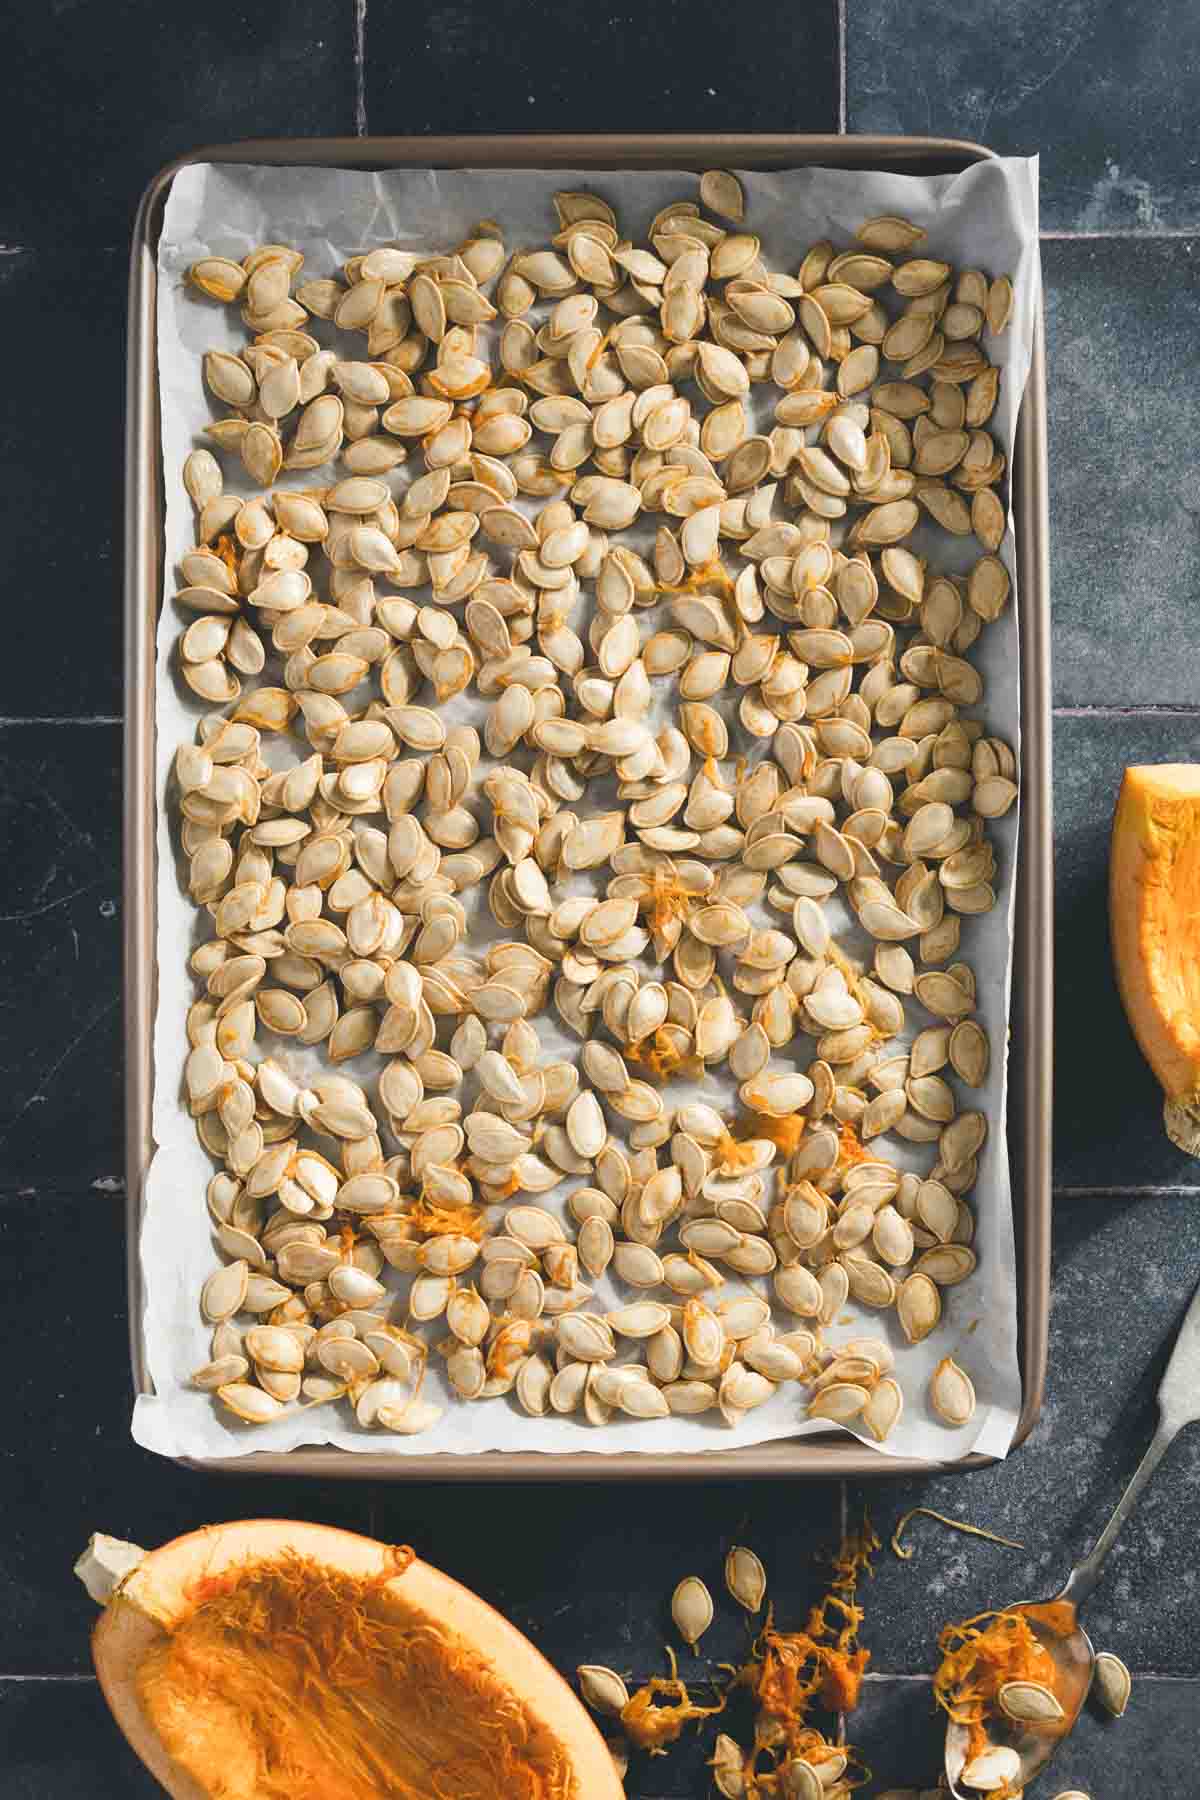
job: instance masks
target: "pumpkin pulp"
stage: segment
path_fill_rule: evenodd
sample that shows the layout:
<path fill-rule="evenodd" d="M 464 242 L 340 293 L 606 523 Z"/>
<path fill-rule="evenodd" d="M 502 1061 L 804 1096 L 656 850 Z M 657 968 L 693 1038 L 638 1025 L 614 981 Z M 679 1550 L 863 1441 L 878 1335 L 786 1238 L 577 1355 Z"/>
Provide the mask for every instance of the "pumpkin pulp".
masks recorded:
<path fill-rule="evenodd" d="M 494 1800 L 578 1800 L 578 1787 L 562 1747 L 478 1652 L 405 1601 L 394 1580 L 411 1561 L 411 1552 L 397 1552 L 395 1565 L 380 1577 L 356 1576 L 292 1553 L 235 1568 L 191 1587 L 189 1612 L 144 1656 L 136 1675 L 139 1701 L 170 1756 L 217 1800 Z"/>
<path fill-rule="evenodd" d="M 1121 998 L 1138 1044 L 1170 1100 L 1193 1103 L 1200 1091 L 1200 765 L 1129 766 L 1125 772 L 1114 817 L 1110 867 L 1110 917 L 1114 959 Z"/>

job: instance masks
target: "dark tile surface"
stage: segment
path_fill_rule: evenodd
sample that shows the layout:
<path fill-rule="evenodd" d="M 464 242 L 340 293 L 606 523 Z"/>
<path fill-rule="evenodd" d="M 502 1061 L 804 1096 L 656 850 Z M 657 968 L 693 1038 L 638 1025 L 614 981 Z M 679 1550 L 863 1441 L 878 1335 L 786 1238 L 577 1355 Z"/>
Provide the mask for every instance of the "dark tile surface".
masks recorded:
<path fill-rule="evenodd" d="M 1124 766 L 1132 763 L 1200 760 L 1200 716 L 1134 716 L 1057 717 L 1054 734 L 1054 779 L 1056 912 L 1055 1185 L 1073 1188 L 1200 1184 L 1200 1164 L 1172 1146 L 1161 1127 L 1162 1096 L 1128 1028 L 1113 976 L 1108 927 L 1108 848 L 1112 814 Z"/>
<path fill-rule="evenodd" d="M 723 1592 L 723 1560 L 732 1542 L 753 1544 L 771 1572 L 772 1590 L 780 1615 L 800 1619 L 821 1593 L 819 1561 L 835 1548 L 840 1534 L 840 1490 L 835 1483 L 767 1484 L 753 1491 L 725 1484 L 688 1485 L 487 1487 L 472 1483 L 454 1487 L 384 1488 L 376 1498 L 379 1535 L 392 1542 L 407 1542 L 498 1606 L 567 1672 L 586 1659 L 638 1675 L 667 1671 L 661 1646 L 676 1639 L 669 1618 L 670 1593 L 687 1573 L 700 1574 L 715 1595 Z M 704 1640 L 705 1655 L 714 1661 L 732 1658 L 745 1642 L 741 1621 L 727 1605 Z M 496 1544 L 509 1530 L 512 1554 L 496 1555 Z"/>
<path fill-rule="evenodd" d="M 851 131 L 925 134 L 972 139 L 1008 154 L 1042 153 L 1042 223 L 1049 229 L 1151 231 L 1200 223 L 1200 161 L 1192 125 L 1200 92 L 1200 15 L 1188 0 L 1145 6 L 1138 0 L 1074 0 L 1050 9 L 1038 0 L 1012 0 L 999 8 L 985 0 L 966 0 L 949 15 L 938 0 L 918 0 L 903 8 L 888 0 L 849 0 L 847 42 L 848 123 Z"/>
<path fill-rule="evenodd" d="M 21 1277 L 7 1281 L 6 1343 L 20 1346 L 26 1378 L 13 1384 L 13 1411 L 0 1453 L 0 1485 L 5 1507 L 0 1539 L 0 1674 L 76 1673 L 89 1667 L 88 1634 L 95 1611 L 70 1566 L 95 1529 L 151 1546 L 211 1521 L 250 1516 L 310 1517 L 358 1531 L 372 1531 L 374 1494 L 365 1485 L 198 1475 L 141 1451 L 131 1441 L 122 1199 L 111 1194 L 75 1193 L 45 1199 L 9 1197 L 0 1208 L 0 1264 Z"/>
<path fill-rule="evenodd" d="M 889 1539 L 899 1517 L 912 1506 L 925 1505 L 999 1533 L 1026 1546 L 1017 1551 L 953 1533 L 924 1518 L 912 1521 L 908 1537 L 914 1558 L 903 1563 L 886 1550 L 867 1595 L 868 1621 L 864 1634 L 877 1670 L 918 1675 L 932 1669 L 939 1626 L 1014 1600 L 1046 1598 L 1061 1586 L 1074 1562 L 1090 1549 L 1147 1446 L 1155 1424 L 1154 1395 L 1180 1319 L 1200 1278 L 1200 1222 L 1184 1200 L 1158 1195 L 1148 1199 L 1059 1201 L 1056 1210 L 1049 1378 L 1045 1409 L 1029 1440 L 1005 1464 L 981 1471 L 851 1491 L 851 1512 L 866 1503 L 882 1538 Z M 1085 1618 L 1096 1647 L 1112 1649 L 1135 1669 L 1190 1675 L 1200 1672 L 1194 1628 L 1198 1585 L 1194 1548 L 1200 1528 L 1200 1436 L 1192 1432 L 1176 1443 L 1115 1547 Z"/>
<path fill-rule="evenodd" d="M 0 1754 L 5 1800 L 161 1800 L 162 1789 L 129 1748 L 112 1720 L 95 1680 L 65 1683 L 0 1680 Z"/>
<path fill-rule="evenodd" d="M 1153 1680 L 1136 1682 L 1128 1710 L 1120 1720 L 1111 1719 L 1092 1703 L 1086 1707 L 1073 1734 L 1057 1753 L 1052 1765 L 1037 1785 L 1037 1792 L 1047 1796 L 1077 1789 L 1100 1800 L 1134 1800 L 1135 1796 L 1161 1794 L 1175 1800 L 1190 1800 L 1196 1791 L 1196 1762 L 1200 1747 L 1200 1681 Z M 872 1793 L 894 1786 L 934 1786 L 941 1759 L 943 1734 L 925 1683 L 867 1681 L 859 1709 L 848 1721 L 850 1739 L 861 1749 L 876 1778 Z"/>
<path fill-rule="evenodd" d="M 1193 441 L 1200 426 L 1200 397 L 1181 375 L 1193 353 L 1200 288 L 1200 250 L 1195 239 L 1143 240 L 1044 241 L 1049 391 L 1054 696 L 1056 704 L 1135 706 L 1195 703 L 1195 666 L 1200 649 L 1200 613 L 1195 604 L 1200 568 L 1196 491 L 1187 458 L 1177 455 L 1177 443 Z"/>
<path fill-rule="evenodd" d="M 589 0 L 494 0 L 485 8 L 454 0 L 437 0 L 425 9 L 383 4 L 369 6 L 366 24 L 367 112 L 371 133 L 706 131 L 837 131 L 838 123 L 836 12 L 833 0 L 816 0 L 796 9 L 773 0 L 733 15 L 717 0 L 660 0 L 658 5 L 602 7 Z"/>
<path fill-rule="evenodd" d="M 140 193 L 162 164 L 191 149 L 249 136 L 351 134 L 355 131 L 352 0 L 263 0 L 218 0 L 192 13 L 144 0 L 98 9 L 87 0 L 15 0 L 6 15 L 5 105 L 0 121 L 0 154 L 7 174 L 0 200 L 0 243 L 60 247 L 66 242 L 125 247 Z"/>
<path fill-rule="evenodd" d="M 5 871 L 0 929 L 0 1210 L 14 1189 L 84 1191 L 121 1173 L 122 1113 L 120 851 L 120 729 L 114 725 L 41 725 L 0 725 L 0 865 Z"/>
<path fill-rule="evenodd" d="M 0 253 L 0 331 L 22 354 L 10 356 L 6 382 L 10 400 L 0 411 L 0 464 L 5 494 L 9 644 L 22 652 L 0 658 L 0 717 L 114 715 L 121 709 L 121 527 L 127 250 L 89 252 L 84 267 L 79 252 L 59 246 L 51 251 Z"/>

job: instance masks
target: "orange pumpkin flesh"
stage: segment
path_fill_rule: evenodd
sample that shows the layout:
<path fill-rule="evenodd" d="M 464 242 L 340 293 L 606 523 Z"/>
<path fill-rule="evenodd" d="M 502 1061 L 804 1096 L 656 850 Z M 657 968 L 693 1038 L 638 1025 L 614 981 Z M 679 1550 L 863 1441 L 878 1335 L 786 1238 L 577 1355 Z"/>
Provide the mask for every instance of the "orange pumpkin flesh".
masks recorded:
<path fill-rule="evenodd" d="M 1186 1149 L 1196 1150 L 1187 1119 L 1200 1100 L 1200 765 L 1129 766 L 1125 772 L 1114 817 L 1110 863 L 1110 921 L 1114 960 L 1121 997 L 1137 1042 L 1164 1090 L 1168 1131 Z"/>
<path fill-rule="evenodd" d="M 568 1687 L 525 1638 L 475 1595 L 409 1554 L 350 1533 L 302 1523 L 253 1521 L 207 1528 L 155 1550 L 120 1584 L 93 1632 L 93 1654 L 102 1691 L 129 1743 L 174 1800 L 493 1800 L 621 1800 L 623 1788 L 603 1739 Z"/>

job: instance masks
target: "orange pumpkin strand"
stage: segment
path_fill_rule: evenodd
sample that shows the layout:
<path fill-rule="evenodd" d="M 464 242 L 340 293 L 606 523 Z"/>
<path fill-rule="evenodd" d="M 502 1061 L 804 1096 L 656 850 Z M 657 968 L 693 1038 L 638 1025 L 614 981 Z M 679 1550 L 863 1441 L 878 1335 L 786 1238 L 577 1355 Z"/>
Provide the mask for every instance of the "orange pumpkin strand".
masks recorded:
<path fill-rule="evenodd" d="M 1024 1545 L 995 1533 L 943 1514 L 927 1507 L 919 1506 L 910 1509 L 900 1519 L 890 1540 L 892 1551 L 902 1560 L 911 1560 L 915 1550 L 902 1544 L 901 1539 L 910 1522 L 917 1516 L 928 1517 L 951 1529 L 1009 1547 L 1023 1549 Z"/>
<path fill-rule="evenodd" d="M 999 1712 L 998 1692 L 1007 1681 L 1032 1681 L 1055 1691 L 1056 1665 L 1048 1650 L 1038 1641 L 1026 1617 L 1018 1612 L 985 1612 L 958 1624 L 948 1624 L 938 1636 L 942 1659 L 933 1681 L 934 1701 L 954 1722 L 969 1728 L 968 1756 L 978 1754 L 988 1744 L 987 1722 Z"/>
<path fill-rule="evenodd" d="M 687 1722 L 718 1715 L 725 1710 L 726 1696 L 722 1695 L 716 1705 L 702 1708 L 693 1702 L 688 1688 L 679 1677 L 677 1661 L 673 1649 L 666 1647 L 671 1669 L 671 1677 L 653 1677 L 636 1690 L 620 1713 L 622 1727 L 632 1742 L 652 1755 L 666 1754 L 665 1746 L 678 1741 Z M 655 1704 L 659 1695 L 672 1695 L 673 1704 Z"/>
<path fill-rule="evenodd" d="M 779 1771 L 784 1763 L 797 1757 L 816 1766 L 843 1751 L 853 1759 L 853 1750 L 832 1744 L 806 1720 L 814 1702 L 835 1713 L 854 1710 L 871 1653 L 856 1641 L 865 1613 L 852 1597 L 861 1576 L 872 1573 L 871 1560 L 881 1543 L 867 1518 L 860 1529 L 848 1533 L 832 1559 L 833 1571 L 830 1592 L 811 1610 L 804 1631 L 786 1633 L 777 1630 L 772 1607 L 744 1666 L 734 1675 L 734 1683 L 750 1689 L 757 1707 L 754 1746 L 745 1759 L 744 1772 L 747 1796 L 774 1795 L 781 1792 Z M 855 1787 L 870 1779 L 870 1771 L 855 1759 L 855 1771 L 843 1777 L 846 1786 Z"/>
<path fill-rule="evenodd" d="M 486 1212 L 473 1206 L 448 1207 L 429 1202 L 423 1195 L 405 1216 L 407 1221 L 428 1236 L 447 1235 L 463 1235 L 478 1243 L 482 1241 L 487 1229 Z"/>

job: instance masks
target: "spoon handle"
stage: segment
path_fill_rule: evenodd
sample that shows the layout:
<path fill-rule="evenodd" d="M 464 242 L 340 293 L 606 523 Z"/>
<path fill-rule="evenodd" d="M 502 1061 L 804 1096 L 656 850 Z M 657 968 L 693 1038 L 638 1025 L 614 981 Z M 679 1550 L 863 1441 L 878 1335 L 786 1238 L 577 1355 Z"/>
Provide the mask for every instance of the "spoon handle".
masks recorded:
<path fill-rule="evenodd" d="M 1163 1415 L 1148 1449 L 1122 1496 L 1106 1528 L 1090 1553 L 1076 1565 L 1058 1597 L 1081 1606 L 1091 1593 L 1099 1578 L 1102 1566 L 1115 1540 L 1149 1480 L 1181 1428 L 1182 1421 L 1170 1421 Z"/>
<path fill-rule="evenodd" d="M 1185 1316 L 1158 1391 L 1159 1406 L 1163 1419 L 1173 1423 L 1176 1429 L 1200 1419 L 1200 1287 L 1198 1287 Z"/>
<path fill-rule="evenodd" d="M 1158 1391 L 1159 1421 L 1154 1437 L 1104 1531 L 1089 1555 L 1077 1563 L 1059 1597 L 1081 1606 L 1094 1588 L 1106 1557 L 1142 1491 L 1180 1430 L 1200 1417 L 1200 1287 L 1190 1303 Z"/>

